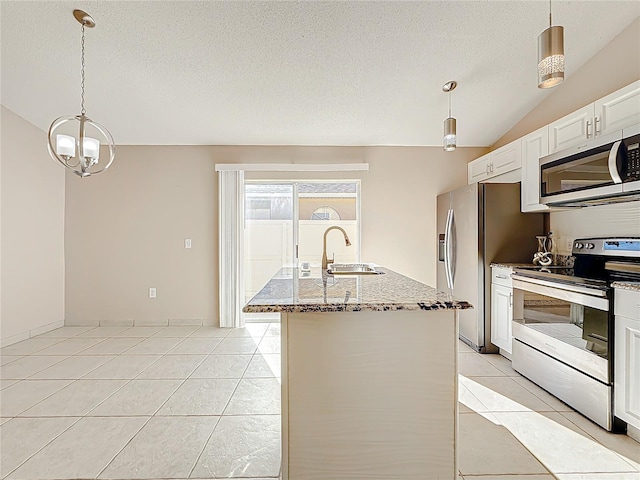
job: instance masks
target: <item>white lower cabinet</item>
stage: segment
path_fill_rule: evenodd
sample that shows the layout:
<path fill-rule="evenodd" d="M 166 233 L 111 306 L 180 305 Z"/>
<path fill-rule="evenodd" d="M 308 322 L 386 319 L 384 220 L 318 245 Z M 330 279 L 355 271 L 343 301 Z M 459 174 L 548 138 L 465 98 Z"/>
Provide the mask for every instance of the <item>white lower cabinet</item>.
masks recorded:
<path fill-rule="evenodd" d="M 615 304 L 614 311 L 615 315 L 614 374 L 614 412 L 615 416 L 640 430 L 640 291 L 634 291 L 616 288 L 615 293 Z"/>
<path fill-rule="evenodd" d="M 506 353 L 510 355 L 512 352 L 512 330 L 513 308 L 513 291 L 511 277 L 512 269 L 503 267 L 492 267 L 491 302 L 491 342 L 501 349 L 501 353 Z"/>

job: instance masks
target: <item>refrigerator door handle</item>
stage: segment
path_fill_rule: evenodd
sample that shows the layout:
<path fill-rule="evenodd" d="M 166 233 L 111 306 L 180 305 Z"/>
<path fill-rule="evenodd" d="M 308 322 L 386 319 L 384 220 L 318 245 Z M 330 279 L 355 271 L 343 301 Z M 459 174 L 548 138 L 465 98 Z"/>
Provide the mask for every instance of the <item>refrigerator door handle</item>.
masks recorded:
<path fill-rule="evenodd" d="M 445 230 L 444 262 L 446 282 L 449 289 L 453 289 L 453 280 L 450 267 L 451 267 L 451 226 L 453 219 L 453 209 L 448 209 Z"/>
<path fill-rule="evenodd" d="M 456 281 L 456 259 L 458 252 L 458 243 L 456 237 L 456 221 L 453 209 L 451 211 L 451 220 L 449 223 L 449 275 L 451 278 L 451 289 Z"/>

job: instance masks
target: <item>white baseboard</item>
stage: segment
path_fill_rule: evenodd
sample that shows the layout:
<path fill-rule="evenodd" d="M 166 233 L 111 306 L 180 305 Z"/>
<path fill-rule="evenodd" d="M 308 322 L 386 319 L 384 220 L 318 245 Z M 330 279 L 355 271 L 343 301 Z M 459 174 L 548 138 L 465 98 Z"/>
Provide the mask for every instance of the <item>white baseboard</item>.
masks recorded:
<path fill-rule="evenodd" d="M 131 327 L 135 324 L 134 323 L 133 319 L 107 319 L 103 320 L 100 320 L 99 325 L 100 326 L 114 326 Z"/>
<path fill-rule="evenodd" d="M 53 322 L 36 328 L 34 329 L 25 331 L 7 338 L 0 339 L 0 347 L 4 347 L 36 336 L 64 326 L 64 319 L 59 321 Z"/>
<path fill-rule="evenodd" d="M 134 319 L 133 324 L 135 326 L 167 326 L 170 324 L 169 323 L 168 319 L 150 319 L 142 320 Z"/>
<path fill-rule="evenodd" d="M 91 327 L 95 327 L 99 326 L 99 321 L 94 321 L 88 322 L 83 320 L 73 321 L 65 320 L 65 326 L 72 326 Z"/>
<path fill-rule="evenodd" d="M 168 325 L 171 326 L 202 326 L 203 324 L 203 320 L 201 319 L 169 319 L 168 321 Z"/>
<path fill-rule="evenodd" d="M 22 333 L 11 336 L 12 337 L 2 338 L 0 341 L 0 347 L 4 347 L 27 339 L 30 338 L 28 330 L 27 332 L 22 332 Z"/>
<path fill-rule="evenodd" d="M 63 327 L 65 324 L 64 320 L 59 320 L 61 321 L 54 322 L 32 330 L 30 330 L 30 336 L 33 337 L 50 331 L 59 328 Z"/>
<path fill-rule="evenodd" d="M 627 425 L 627 435 L 636 441 L 640 443 L 640 429 L 637 428 L 631 425 Z"/>

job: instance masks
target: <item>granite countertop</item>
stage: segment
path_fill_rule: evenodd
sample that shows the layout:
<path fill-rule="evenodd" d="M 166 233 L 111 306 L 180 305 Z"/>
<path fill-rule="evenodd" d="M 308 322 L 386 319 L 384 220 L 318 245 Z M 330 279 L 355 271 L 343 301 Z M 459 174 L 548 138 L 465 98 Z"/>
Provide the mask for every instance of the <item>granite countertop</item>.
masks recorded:
<path fill-rule="evenodd" d="M 616 281 L 611 284 L 612 287 L 622 289 L 635 291 L 639 291 L 640 293 L 640 282 L 630 282 Z"/>
<path fill-rule="evenodd" d="M 509 263 L 495 262 L 490 264 L 490 267 L 509 268 L 529 268 L 538 267 L 532 263 Z"/>
<path fill-rule="evenodd" d="M 468 302 L 456 299 L 429 286 L 382 267 L 375 268 L 385 273 L 378 275 L 323 275 L 320 268 L 312 268 L 310 272 L 304 272 L 294 267 L 284 267 L 253 297 L 243 309 L 244 313 L 269 312 L 341 312 L 457 309 L 474 308 Z"/>

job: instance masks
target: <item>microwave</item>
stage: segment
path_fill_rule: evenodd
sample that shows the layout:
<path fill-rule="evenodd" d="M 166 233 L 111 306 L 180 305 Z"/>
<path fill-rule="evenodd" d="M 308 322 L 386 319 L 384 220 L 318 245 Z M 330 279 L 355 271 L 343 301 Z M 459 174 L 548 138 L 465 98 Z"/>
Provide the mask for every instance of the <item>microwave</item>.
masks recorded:
<path fill-rule="evenodd" d="M 576 207 L 640 200 L 640 124 L 602 136 L 565 150 L 540 158 L 540 203 L 550 206 Z"/>

